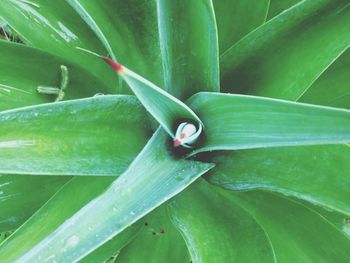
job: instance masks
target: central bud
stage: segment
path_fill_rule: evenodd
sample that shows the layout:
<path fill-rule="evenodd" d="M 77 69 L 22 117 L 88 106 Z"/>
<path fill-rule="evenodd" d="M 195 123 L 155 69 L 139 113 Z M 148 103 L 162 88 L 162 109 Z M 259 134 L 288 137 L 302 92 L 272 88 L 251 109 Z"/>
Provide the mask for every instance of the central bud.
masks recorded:
<path fill-rule="evenodd" d="M 174 147 L 182 146 L 188 148 L 192 148 L 193 146 L 191 145 L 195 144 L 199 137 L 202 131 L 202 127 L 201 124 L 198 124 L 198 129 L 194 124 L 187 122 L 183 122 L 178 126 L 173 143 Z"/>

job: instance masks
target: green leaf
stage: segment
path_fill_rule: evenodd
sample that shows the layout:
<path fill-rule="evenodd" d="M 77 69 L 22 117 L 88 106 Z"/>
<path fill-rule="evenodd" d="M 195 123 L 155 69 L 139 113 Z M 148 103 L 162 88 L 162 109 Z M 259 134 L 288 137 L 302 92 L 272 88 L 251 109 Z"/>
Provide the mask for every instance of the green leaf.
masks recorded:
<path fill-rule="evenodd" d="M 217 32 L 213 7 L 211 0 L 189 0 L 185 1 L 181 0 L 157 0 L 158 8 L 158 21 L 162 54 L 164 69 L 164 76 L 166 89 L 175 96 L 181 99 L 185 99 L 200 91 L 219 91 L 220 86 L 219 81 L 218 43 Z"/>
<path fill-rule="evenodd" d="M 280 100 L 259 97 L 240 95 L 234 95 L 215 93 L 200 93 L 190 98 L 189 105 L 198 115 L 203 122 L 206 128 L 205 133 L 205 140 L 202 147 L 195 151 L 198 152 L 216 150 L 242 149 L 268 147 L 301 145 L 346 143 L 350 141 L 350 111 L 334 108 L 304 104 Z"/>
<path fill-rule="evenodd" d="M 339 231 L 319 214 L 296 202 L 288 199 L 282 196 L 269 193 L 261 192 L 230 193 L 225 190 L 225 195 L 253 216 L 265 231 L 269 238 L 274 251 L 276 262 L 317 262 L 321 263 L 336 262 L 350 262 L 350 256 L 348 250 L 350 243 L 350 239 L 343 233 Z"/>
<path fill-rule="evenodd" d="M 20 107 L 53 101 L 54 97 L 41 94 L 38 93 L 37 89 L 39 85 L 48 86 L 58 86 L 60 81 L 60 66 L 63 65 L 67 66 L 69 75 L 68 85 L 65 91 L 66 94 L 64 99 L 69 99 L 93 96 L 95 93 L 107 93 L 111 90 L 105 85 L 88 72 L 76 65 L 69 63 L 57 57 L 41 51 L 21 45 L 12 43 L 7 41 L 0 41 L 0 48 L 1 56 L 0 65 L 1 69 L 0 74 L 0 111 L 8 109 Z"/>
<path fill-rule="evenodd" d="M 68 3 L 76 10 L 98 37 L 104 45 L 113 59 L 125 65 L 158 85 L 163 86 L 163 82 L 161 54 L 159 43 L 156 2 L 147 0 L 137 0 L 119 1 L 101 0 L 97 1 L 83 0 L 67 0 Z"/>
<path fill-rule="evenodd" d="M 199 180 L 171 201 L 169 209 L 175 224 L 183 234 L 189 248 L 193 262 L 199 263 L 226 262 L 273 262 L 274 256 L 267 237 L 264 231 L 250 215 L 232 202 L 219 194 L 214 187 L 199 179 Z"/>
<path fill-rule="evenodd" d="M 102 57 L 126 82 L 143 105 L 146 108 L 165 130 L 170 136 L 175 137 L 176 130 L 181 121 L 188 120 L 197 124 L 202 125 L 201 121 L 193 111 L 185 104 L 181 101 L 142 77 L 114 61 L 107 58 Z"/>
<path fill-rule="evenodd" d="M 268 13 L 268 20 L 269 20 L 278 15 L 284 11 L 299 3 L 300 2 L 302 2 L 302 0 L 270 0 L 270 3 Z"/>
<path fill-rule="evenodd" d="M 189 263 L 191 261 L 187 247 L 181 235 L 171 222 L 167 212 L 167 205 L 164 204 L 141 221 L 144 222 L 144 226 L 142 230 L 132 242 L 122 249 L 116 260 L 117 263 L 139 263 L 150 262 L 154 263 L 159 262 L 159 263 L 168 262 L 170 258 L 172 262 L 178 263 L 183 262 Z"/>
<path fill-rule="evenodd" d="M 180 192 L 196 179 L 211 168 L 212 164 L 175 159 L 166 148 L 166 135 L 159 129 L 143 150 L 129 167 L 126 172 L 122 175 L 100 196 L 90 202 L 57 229 L 20 258 L 20 262 L 44 262 L 49 257 L 54 257 L 58 261 L 73 262 L 83 257 L 116 235 L 161 204 Z"/>
<path fill-rule="evenodd" d="M 221 56 L 221 81 L 223 91 L 248 94 L 286 99 L 298 99 L 312 84 L 350 45 L 350 8 L 348 0 L 306 0 L 283 13 L 254 31 L 231 48 Z"/>
<path fill-rule="evenodd" d="M 298 101 L 305 102 L 310 102 L 316 104 L 346 108 L 350 108 L 350 95 L 349 90 L 350 76 L 349 72 L 350 62 L 350 50 L 346 52 L 332 64 L 332 66 L 325 71 L 322 75 L 308 90 Z"/>
<path fill-rule="evenodd" d="M 146 142 L 148 137 L 149 128 L 147 123 L 149 119 L 142 107 L 134 96 L 100 96 L 92 98 L 40 105 L 7 111 L 0 113 L 0 173 L 7 174 L 60 175 L 101 175 L 114 176 L 123 172 L 131 162 Z"/>
<path fill-rule="evenodd" d="M 252 0 L 213 0 L 214 7 L 215 11 L 216 19 L 218 29 L 220 54 L 224 53 L 225 51 L 247 34 L 265 22 L 266 17 L 269 6 L 269 0 L 258 0 L 260 1 Z"/>
<path fill-rule="evenodd" d="M 99 178 L 77 177 L 69 181 L 43 206 L 23 225 L 0 246 L 0 252 L 4 262 L 13 262 L 61 225 L 83 206 L 103 192 L 115 178 L 111 177 Z M 104 255 L 106 260 L 110 256 L 105 254 L 111 250 L 110 245 L 115 246 L 112 250 L 117 249 L 118 245 L 121 247 L 133 236 L 139 227 L 133 226 L 114 239 L 113 239 L 87 257 L 83 262 L 89 262 L 93 259 L 96 259 Z"/>
<path fill-rule="evenodd" d="M 335 227 L 339 230 L 343 232 L 350 237 L 350 220 L 349 215 L 347 215 L 338 211 L 331 210 L 328 208 L 313 204 L 303 200 L 297 199 L 297 203 L 298 202 L 312 210 L 313 210 L 321 215 L 326 219 Z M 291 197 L 289 196 L 289 198 L 293 198 Z"/>
<path fill-rule="evenodd" d="M 126 229 L 121 233 L 110 240 L 109 241 L 98 248 L 81 260 L 80 259 L 79 263 L 89 263 L 104 262 L 106 261 L 118 253 L 122 249 L 127 245 L 136 237 L 140 230 L 141 224 L 137 223 L 134 224 Z"/>
<path fill-rule="evenodd" d="M 78 64 L 97 78 L 106 85 L 111 86 L 111 82 L 116 84 L 110 89 L 116 92 L 117 78 L 112 73 L 108 71 L 105 65 L 92 56 L 89 55 L 76 49 L 77 46 L 92 50 L 101 54 L 107 53 L 99 40 L 85 23 L 71 7 L 64 1 L 59 1 L 33 0 L 29 1 L 17 0 L 2 0 L 0 7 L 0 17 L 19 33 L 26 44 L 46 51 L 52 54 L 62 57 L 68 63 Z"/>
<path fill-rule="evenodd" d="M 31 215 L 47 201 L 69 178 L 59 177 L 61 178 L 55 177 L 27 176 L 0 175 L 0 232 L 2 232 L 16 229 Z"/>
<path fill-rule="evenodd" d="M 221 155 L 211 160 L 217 164 L 209 180 L 213 183 L 219 185 L 227 189 L 238 190 L 258 188 L 279 192 L 283 194 L 292 196 L 350 215 L 350 207 L 348 199 L 350 178 L 346 175 L 350 168 L 350 147 L 341 145 L 337 146 L 332 146 L 293 147 L 269 149 L 261 149 L 237 152 L 227 155 Z"/>

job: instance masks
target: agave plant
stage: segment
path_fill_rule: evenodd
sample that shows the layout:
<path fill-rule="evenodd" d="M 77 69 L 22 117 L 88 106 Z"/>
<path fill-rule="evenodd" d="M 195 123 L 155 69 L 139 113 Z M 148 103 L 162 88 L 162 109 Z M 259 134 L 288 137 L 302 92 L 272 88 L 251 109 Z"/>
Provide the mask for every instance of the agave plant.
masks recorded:
<path fill-rule="evenodd" d="M 1 262 L 304 262 L 350 262 L 350 208 L 349 201 L 350 137 L 349 84 L 350 53 L 346 51 L 350 44 L 350 0 L 127 0 L 76 0 L 56 1 L 34 0 L 2 0 L 0 7 L 1 32 L 4 37 L 0 42 L 0 216 Z"/>

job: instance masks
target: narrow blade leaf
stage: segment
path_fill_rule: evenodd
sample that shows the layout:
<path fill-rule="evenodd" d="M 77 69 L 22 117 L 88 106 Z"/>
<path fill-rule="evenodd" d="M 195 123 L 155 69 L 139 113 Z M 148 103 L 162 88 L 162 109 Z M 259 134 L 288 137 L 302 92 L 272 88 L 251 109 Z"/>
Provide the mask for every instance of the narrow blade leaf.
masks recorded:
<path fill-rule="evenodd" d="M 185 0 L 157 0 L 158 16 L 158 21 L 164 71 L 164 75 L 166 90 L 175 96 L 181 99 L 186 99 L 192 95 L 200 91 L 219 91 L 219 71 L 218 42 L 217 31 L 213 7 L 211 0 Z"/>
<path fill-rule="evenodd" d="M 80 259 L 116 235 L 161 204 L 181 191 L 213 166 L 212 164 L 182 160 L 175 160 L 166 148 L 166 135 L 160 128 L 130 166 L 126 172 L 122 175 L 101 195 L 89 203 L 48 236 L 20 258 L 18 262 L 44 262 L 49 257 L 54 256 L 57 261 L 74 262 Z"/>
<path fill-rule="evenodd" d="M 201 93 L 192 97 L 189 104 L 202 120 L 206 128 L 205 133 L 206 139 L 201 148 L 195 152 L 214 150 L 242 149 L 255 148 L 300 145 L 323 144 L 335 144 L 346 143 L 350 141 L 350 111 L 334 108 L 305 104 L 259 97 L 240 95 L 233 95 L 214 93 Z"/>
<path fill-rule="evenodd" d="M 247 34 L 265 22 L 266 17 L 269 6 L 269 0 L 258 0 L 260 1 L 252 0 L 213 0 L 214 7 L 218 30 L 220 54 L 222 54 L 229 48 Z M 281 2 L 280 0 L 276 1 Z"/>
<path fill-rule="evenodd" d="M 350 166 L 350 147 L 341 145 L 331 146 L 295 147 L 268 149 L 260 149 L 245 151 L 240 151 L 224 155 L 217 156 L 213 160 L 217 165 L 210 177 L 210 182 L 232 190 L 242 190 L 260 188 L 281 193 L 299 198 L 315 204 L 321 205 L 330 209 L 340 211 L 350 215 L 350 206 L 348 201 L 350 180 L 348 173 Z"/>
<path fill-rule="evenodd" d="M 226 192 L 227 196 L 233 201 L 252 215 L 265 231 L 269 237 L 272 245 L 277 262 L 331 262 L 335 260 L 338 262 L 346 262 L 350 261 L 350 254 L 347 252 L 350 245 L 350 239 L 343 233 L 339 231 L 323 217 L 315 211 L 311 210 L 299 203 L 279 195 L 263 192 L 247 192 L 234 194 Z"/>
<path fill-rule="evenodd" d="M 99 96 L 93 98 L 46 104 L 7 111 L 0 113 L 0 173 L 5 174 L 60 175 L 95 175 L 114 176 L 122 173 L 147 141 L 149 131 L 147 114 L 134 96 Z"/>
<path fill-rule="evenodd" d="M 85 23 L 66 1 L 56 1 L 36 0 L 27 1 L 17 0 L 2 0 L 0 7 L 0 18 L 2 18 L 13 28 L 19 33 L 26 44 L 45 51 L 63 58 L 68 63 L 79 65 L 92 74 L 106 85 L 110 86 L 115 91 L 117 91 L 116 87 L 118 83 L 117 78 L 107 70 L 106 66 L 95 58 L 76 49 L 77 46 L 92 50 L 101 54 L 108 54 L 99 40 Z"/>
<path fill-rule="evenodd" d="M 175 137 L 176 129 L 180 121 L 189 120 L 197 124 L 202 124 L 201 120 L 197 116 L 188 106 L 178 99 L 132 71 L 116 62 L 107 58 L 102 57 L 127 83 L 143 105 L 161 125 L 170 136 Z"/>
<path fill-rule="evenodd" d="M 298 99 L 312 84 L 350 45 L 350 8 L 348 0 L 305 0 L 271 20 L 240 41 L 221 56 L 221 81 L 223 91 L 271 97 L 283 99 Z"/>
<path fill-rule="evenodd" d="M 67 0 L 68 3 L 76 10 L 104 45 L 113 59 L 118 61 L 160 86 L 163 86 L 163 75 L 160 46 L 158 33 L 156 1 L 142 0 L 115 1 L 105 0 L 93 1 L 87 0 Z"/>
<path fill-rule="evenodd" d="M 169 211 L 172 217 L 174 223 L 182 233 L 187 243 L 193 262 L 200 263 L 225 262 L 274 262 L 274 255 L 268 239 L 263 230 L 253 217 L 236 205 L 230 200 L 222 196 L 211 186 L 203 180 L 199 180 L 196 182 L 170 202 Z"/>

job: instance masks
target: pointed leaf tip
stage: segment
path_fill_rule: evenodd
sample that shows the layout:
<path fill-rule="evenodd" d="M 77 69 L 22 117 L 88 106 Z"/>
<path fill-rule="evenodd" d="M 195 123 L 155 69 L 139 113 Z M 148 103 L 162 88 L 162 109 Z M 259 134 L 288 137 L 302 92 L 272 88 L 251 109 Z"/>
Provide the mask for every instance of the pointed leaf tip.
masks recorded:
<path fill-rule="evenodd" d="M 123 71 L 123 66 L 115 61 L 107 57 L 101 56 L 100 57 L 107 63 L 118 73 L 122 73 Z"/>

